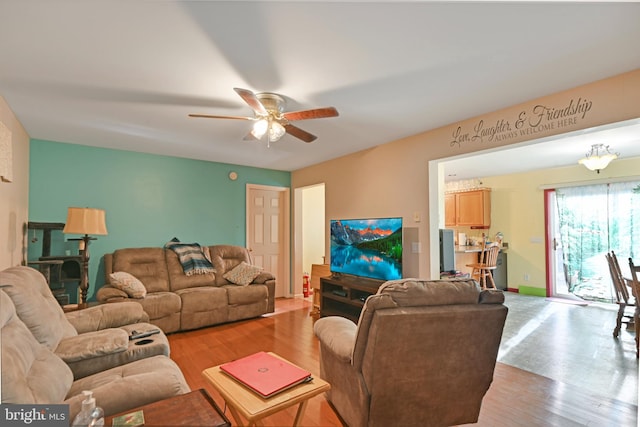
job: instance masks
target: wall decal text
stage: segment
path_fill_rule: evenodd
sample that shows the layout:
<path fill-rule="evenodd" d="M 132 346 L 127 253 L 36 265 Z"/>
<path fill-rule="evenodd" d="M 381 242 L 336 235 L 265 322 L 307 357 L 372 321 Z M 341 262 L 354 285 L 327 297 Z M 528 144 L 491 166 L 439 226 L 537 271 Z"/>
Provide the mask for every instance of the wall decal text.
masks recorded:
<path fill-rule="evenodd" d="M 459 125 L 452 130 L 450 146 L 461 146 L 465 143 L 476 142 L 481 143 L 499 141 L 506 141 L 521 137 L 533 136 L 546 133 L 563 128 L 576 125 L 585 118 L 587 114 L 592 108 L 592 101 L 581 98 L 571 99 L 568 104 L 560 107 L 537 104 L 527 110 L 523 110 L 513 117 L 499 119 L 494 122 L 488 123 L 482 118 L 470 128 Z"/>

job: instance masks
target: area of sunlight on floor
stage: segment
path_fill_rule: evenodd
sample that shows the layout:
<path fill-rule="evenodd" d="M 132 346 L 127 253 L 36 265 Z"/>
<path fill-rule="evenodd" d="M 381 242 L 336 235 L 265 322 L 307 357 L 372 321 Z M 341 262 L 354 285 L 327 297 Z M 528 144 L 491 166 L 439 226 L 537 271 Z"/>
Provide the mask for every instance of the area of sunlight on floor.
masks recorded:
<path fill-rule="evenodd" d="M 545 298 L 505 292 L 505 304 L 510 308 L 505 326 L 498 361 L 559 381 L 581 387 L 595 394 L 638 405 L 638 361 L 635 354 L 635 334 L 632 328 L 623 327 L 617 340 L 612 334 L 616 321 L 617 305 L 593 302 L 586 306 L 549 301 Z"/>

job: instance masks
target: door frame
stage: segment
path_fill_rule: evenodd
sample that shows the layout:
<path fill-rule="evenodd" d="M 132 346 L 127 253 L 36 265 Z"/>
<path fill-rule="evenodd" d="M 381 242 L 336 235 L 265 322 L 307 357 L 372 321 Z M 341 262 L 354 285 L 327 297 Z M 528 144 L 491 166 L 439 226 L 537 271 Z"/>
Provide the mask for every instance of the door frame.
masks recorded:
<path fill-rule="evenodd" d="M 556 263 L 555 236 L 555 222 L 550 211 L 552 207 L 552 203 L 555 199 L 555 190 L 551 189 L 544 189 L 544 213 L 545 235 L 545 251 L 546 287 L 546 295 L 549 296 L 556 297 L 556 272 L 557 267 Z"/>
<path fill-rule="evenodd" d="M 281 231 L 284 253 L 282 253 L 284 277 L 280 278 L 276 277 L 276 283 L 282 281 L 284 293 L 285 297 L 291 297 L 291 282 L 290 278 L 291 274 L 290 269 L 291 262 L 290 223 L 291 219 L 290 206 L 290 187 L 285 187 L 246 183 L 245 210 L 245 245 L 249 248 L 249 238 L 250 220 L 253 216 L 252 205 L 250 202 L 250 190 L 264 190 L 280 192 L 283 196 L 284 202 L 280 209 L 280 213 L 283 219 L 283 226 Z"/>

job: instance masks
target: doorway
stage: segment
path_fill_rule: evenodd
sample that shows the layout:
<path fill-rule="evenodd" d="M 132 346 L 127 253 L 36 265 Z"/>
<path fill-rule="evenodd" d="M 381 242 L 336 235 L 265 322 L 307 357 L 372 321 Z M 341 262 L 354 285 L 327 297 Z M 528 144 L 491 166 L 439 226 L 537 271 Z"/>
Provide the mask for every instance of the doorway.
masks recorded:
<path fill-rule="evenodd" d="M 634 181 L 593 183 L 589 185 L 568 186 L 546 191 L 548 203 L 546 205 L 548 221 L 548 263 L 552 266 L 551 270 L 549 290 L 553 296 L 576 296 L 586 300 L 614 303 L 611 278 L 605 256 L 606 253 L 613 250 L 621 261 L 638 255 L 640 247 L 636 230 L 640 221 L 640 181 Z M 628 263 L 619 262 L 624 275 L 628 270 Z"/>
<path fill-rule="evenodd" d="M 637 137 L 640 133 L 640 118 L 600 126 L 489 149 L 430 161 L 429 166 L 430 204 L 432 211 L 429 231 L 430 235 L 431 254 L 430 258 L 432 272 L 438 264 L 438 255 L 437 238 L 438 228 L 444 224 L 444 193 L 447 180 L 466 180 L 475 177 L 489 178 L 497 175 L 496 165 L 500 166 L 499 175 L 506 175 L 572 166 L 578 167 L 576 159 L 584 153 L 581 147 L 587 147 L 593 143 L 605 141 L 621 153 L 622 160 L 638 157 L 640 146 L 637 142 Z M 529 258 L 510 256 L 509 287 L 517 288 L 523 285 L 529 285 L 530 272 L 535 268 L 538 272 L 535 289 L 546 285 L 545 291 L 549 290 L 551 273 L 548 255 L 537 253 L 534 265 Z M 541 244 L 545 240 L 540 234 L 534 235 L 522 228 L 510 230 L 507 220 L 507 230 L 503 229 L 502 224 L 494 224 L 503 232 L 509 232 L 508 237 L 512 251 L 515 255 L 518 246 L 525 247 L 531 244 Z M 620 179 L 638 179 L 636 171 L 627 171 L 625 175 L 613 174 Z M 578 177 L 570 181 L 575 185 L 585 182 L 595 182 L 589 178 Z M 539 189 L 556 188 L 545 182 L 540 182 Z M 541 206 L 539 219 L 547 212 Z M 569 182 L 564 178 L 560 178 L 559 182 Z M 526 161 L 514 161 L 514 159 L 526 159 Z M 546 228 L 538 233 L 547 233 Z M 544 262 L 537 261 L 544 258 Z M 458 175 L 453 177 L 455 171 Z"/>
<path fill-rule="evenodd" d="M 295 220 L 294 242 L 296 254 L 296 262 L 294 275 L 295 279 L 294 294 L 302 294 L 302 273 L 311 273 L 313 264 L 323 264 L 329 261 L 325 256 L 326 226 L 325 203 L 325 184 L 321 183 L 295 189 Z"/>
<path fill-rule="evenodd" d="M 247 184 L 246 217 L 246 243 L 251 255 L 254 264 L 272 273 L 276 278 L 275 298 L 290 296 L 290 243 L 290 235 L 289 231 L 290 223 L 290 193 L 289 188 Z"/>

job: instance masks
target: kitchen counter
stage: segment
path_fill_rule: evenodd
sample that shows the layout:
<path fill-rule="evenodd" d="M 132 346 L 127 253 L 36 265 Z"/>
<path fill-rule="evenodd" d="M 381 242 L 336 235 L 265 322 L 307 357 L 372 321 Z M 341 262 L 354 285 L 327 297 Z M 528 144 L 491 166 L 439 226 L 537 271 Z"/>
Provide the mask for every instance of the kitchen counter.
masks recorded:
<path fill-rule="evenodd" d="M 472 253 L 481 252 L 482 248 L 483 247 L 479 245 L 471 246 L 464 246 L 456 245 L 455 248 L 455 252 L 458 253 Z"/>
<path fill-rule="evenodd" d="M 456 254 L 457 253 L 479 253 L 483 250 L 481 245 L 469 246 L 464 246 L 456 245 L 454 249 Z M 507 248 L 505 247 L 501 247 L 500 251 L 505 252 Z"/>

